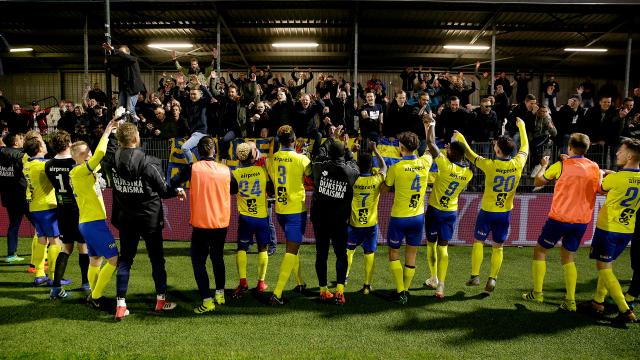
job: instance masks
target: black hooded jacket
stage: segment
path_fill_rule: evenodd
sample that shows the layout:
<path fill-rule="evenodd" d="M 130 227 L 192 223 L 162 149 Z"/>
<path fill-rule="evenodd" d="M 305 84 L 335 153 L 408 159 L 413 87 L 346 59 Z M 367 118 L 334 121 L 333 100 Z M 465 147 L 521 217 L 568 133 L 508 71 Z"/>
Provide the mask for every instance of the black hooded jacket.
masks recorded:
<path fill-rule="evenodd" d="M 175 189 L 167 185 L 162 174 L 160 161 L 156 157 L 148 156 L 139 148 L 120 148 L 115 152 L 114 163 L 111 168 L 113 179 L 113 204 L 112 223 L 121 231 L 130 228 L 143 232 L 152 232 L 161 229 L 164 225 L 163 209 L 161 199 L 176 196 Z"/>
<path fill-rule="evenodd" d="M 311 221 L 332 224 L 340 223 L 344 224 L 348 223 L 351 209 L 351 203 L 353 195 L 353 186 L 359 175 L 359 171 L 356 162 L 353 158 L 353 154 L 347 148 L 345 155 L 337 159 L 332 159 L 329 155 L 329 147 L 334 140 L 329 138 L 320 148 L 319 154 L 313 163 L 313 176 L 315 188 L 313 194 L 311 209 Z"/>

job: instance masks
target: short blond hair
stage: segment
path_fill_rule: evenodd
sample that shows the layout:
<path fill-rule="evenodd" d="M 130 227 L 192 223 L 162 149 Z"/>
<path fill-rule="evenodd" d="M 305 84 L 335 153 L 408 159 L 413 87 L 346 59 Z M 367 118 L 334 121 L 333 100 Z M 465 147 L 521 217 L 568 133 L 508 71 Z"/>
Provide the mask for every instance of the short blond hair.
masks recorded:
<path fill-rule="evenodd" d="M 590 139 L 588 135 L 581 133 L 572 133 L 569 141 L 569 145 L 573 151 L 577 155 L 584 155 L 590 147 Z"/>
<path fill-rule="evenodd" d="M 132 123 L 125 123 L 120 125 L 117 129 L 116 134 L 116 138 L 118 142 L 121 146 L 127 146 L 131 145 L 135 143 L 139 135 L 139 133 L 136 125 Z"/>
<path fill-rule="evenodd" d="M 88 147 L 88 144 L 84 141 L 75 141 L 71 146 L 71 153 L 72 157 L 74 157 L 83 150 L 79 149 L 83 146 Z"/>
<path fill-rule="evenodd" d="M 237 157 L 239 161 L 243 162 L 247 160 L 251 157 L 252 149 L 251 145 L 249 143 L 245 142 L 246 143 L 241 143 L 237 145 L 236 152 L 236 157 Z"/>

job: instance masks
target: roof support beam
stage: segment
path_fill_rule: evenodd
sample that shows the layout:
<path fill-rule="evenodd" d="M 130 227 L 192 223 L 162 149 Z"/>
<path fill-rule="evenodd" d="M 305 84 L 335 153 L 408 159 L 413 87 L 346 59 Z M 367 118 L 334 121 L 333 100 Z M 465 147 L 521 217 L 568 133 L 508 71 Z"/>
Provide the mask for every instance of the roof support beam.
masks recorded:
<path fill-rule="evenodd" d="M 235 38 L 232 32 L 227 25 L 222 14 L 214 2 L 212 5 L 218 16 L 218 19 L 222 25 L 226 30 L 237 50 L 241 58 L 247 67 L 249 64 L 241 48 Z"/>

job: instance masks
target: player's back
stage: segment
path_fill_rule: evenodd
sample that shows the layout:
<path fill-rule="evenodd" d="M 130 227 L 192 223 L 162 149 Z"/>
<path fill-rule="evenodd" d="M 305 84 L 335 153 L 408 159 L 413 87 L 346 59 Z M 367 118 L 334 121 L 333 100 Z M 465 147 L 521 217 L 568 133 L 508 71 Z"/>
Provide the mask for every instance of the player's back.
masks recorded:
<path fill-rule="evenodd" d="M 602 189 L 608 193 L 605 202 L 598 215 L 597 224 L 597 228 L 607 231 L 621 233 L 634 233 L 637 212 L 640 207 L 640 171 L 633 169 L 623 169 L 620 171 L 606 176 L 602 182 Z"/>
<path fill-rule="evenodd" d="M 555 220 L 567 223 L 586 224 L 590 222 L 592 217 L 597 192 L 599 187 L 600 173 L 598 165 L 594 162 L 582 156 L 575 156 L 554 164 L 546 171 L 544 176 L 549 180 L 547 177 L 548 173 L 555 173 L 556 182 L 549 217 Z"/>
<path fill-rule="evenodd" d="M 238 184 L 237 205 L 238 211 L 241 215 L 262 218 L 267 217 L 267 210 L 266 189 L 268 176 L 265 169 L 260 166 L 241 166 L 231 170 Z"/>
<path fill-rule="evenodd" d="M 24 163 L 23 172 L 27 183 L 28 191 L 31 195 L 29 206 L 29 211 L 42 211 L 56 208 L 56 203 L 55 192 L 44 171 L 46 159 L 42 158 L 30 158 Z"/>
<path fill-rule="evenodd" d="M 475 165 L 485 173 L 485 185 L 482 202 L 482 210 L 493 212 L 504 212 L 512 210 L 516 191 L 522 175 L 523 168 L 526 162 L 526 155 L 519 154 L 512 158 L 504 158 L 490 159 L 480 158 L 476 159 Z"/>
<path fill-rule="evenodd" d="M 293 150 L 280 150 L 273 155 L 269 162 L 269 175 L 275 187 L 276 203 L 276 212 L 279 214 L 292 214 L 301 213 L 306 210 L 305 199 L 306 195 L 304 187 L 304 174 L 309 175 L 311 170 L 308 166 L 311 161 L 307 156 L 297 153 Z"/>
<path fill-rule="evenodd" d="M 444 211 L 456 211 L 458 207 L 458 199 L 460 194 L 464 189 L 472 178 L 473 174 L 469 167 L 452 162 L 446 157 L 446 152 L 442 152 L 435 160 L 438 167 L 438 176 L 433 186 L 429 199 L 428 204 L 436 209 Z"/>
<path fill-rule="evenodd" d="M 359 176 L 353 186 L 353 196 L 351 206 L 350 224 L 354 227 L 368 227 L 375 226 L 378 222 L 378 206 L 381 186 L 385 178 L 384 174 L 380 173 L 374 175 L 367 173 Z"/>
<path fill-rule="evenodd" d="M 385 182 L 387 186 L 395 188 L 393 204 L 391 214 L 392 217 L 411 217 L 420 215 L 424 213 L 424 199 L 427 186 L 428 177 L 428 173 L 433 161 L 428 153 L 419 158 L 414 155 L 405 156 L 398 162 L 392 165 L 389 169 Z"/>
<path fill-rule="evenodd" d="M 57 156 L 45 163 L 45 173 L 55 191 L 57 203 L 59 208 L 77 209 L 77 205 L 72 188 L 69 174 L 75 165 L 75 161 L 70 156 L 66 157 L 59 157 Z"/>

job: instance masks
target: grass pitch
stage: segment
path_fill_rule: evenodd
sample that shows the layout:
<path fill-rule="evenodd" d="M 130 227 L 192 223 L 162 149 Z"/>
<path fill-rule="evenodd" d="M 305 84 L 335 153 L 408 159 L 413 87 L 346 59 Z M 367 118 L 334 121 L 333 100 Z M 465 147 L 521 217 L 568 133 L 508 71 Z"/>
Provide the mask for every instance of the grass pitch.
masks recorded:
<path fill-rule="evenodd" d="M 521 292 L 531 289 L 530 261 L 532 248 L 506 248 L 504 263 L 496 289 L 490 296 L 483 293 L 483 287 L 469 288 L 463 285 L 469 274 L 471 248 L 467 247 L 449 247 L 450 260 L 445 299 L 440 301 L 421 285 L 427 276 L 426 248 L 420 249 L 416 275 L 408 304 L 403 306 L 388 301 L 385 297 L 394 286 L 388 269 L 387 247 L 378 248 L 373 284 L 374 294 L 365 296 L 356 292 L 361 288 L 363 270 L 361 249 L 356 252 L 347 290 L 347 303 L 343 306 L 320 304 L 313 295 L 308 297 L 284 291 L 291 301 L 284 307 L 273 307 L 262 303 L 267 299 L 249 294 L 238 300 L 232 300 L 230 294 L 238 281 L 234 254 L 235 244 L 226 245 L 227 302 L 214 313 L 196 316 L 191 309 L 200 302 L 190 263 L 188 242 L 165 242 L 170 300 L 178 301 L 178 308 L 170 314 L 157 315 L 153 311 L 155 299 L 150 266 L 142 241 L 132 271 L 127 302 L 131 313 L 122 323 L 115 323 L 111 313 L 94 311 L 80 302 L 80 291 L 72 291 L 80 284 L 77 254 L 71 256 L 66 277 L 75 282 L 66 288 L 73 292 L 74 298 L 66 303 L 49 301 L 47 288 L 36 288 L 31 285 L 33 275 L 26 272 L 27 264 L 0 264 L 0 358 L 220 358 L 401 358 L 414 359 L 437 358 L 539 358 L 640 358 L 640 323 L 617 328 L 607 320 L 596 320 L 584 315 L 558 312 L 557 308 L 564 295 L 564 286 L 558 250 L 553 251 L 548 259 L 544 304 L 529 303 L 520 299 Z M 596 285 L 596 271 L 587 249 L 579 249 L 577 300 L 590 300 Z M 315 250 L 314 246 L 303 246 L 300 253 L 303 275 L 311 290 L 317 292 L 317 281 L 314 268 Z M 279 244 L 277 254 L 271 257 L 266 281 L 273 290 L 285 246 Z M 625 290 L 631 275 L 629 255 L 625 252 L 616 264 L 616 273 Z M 248 271 L 250 286 L 255 286 L 257 257 L 250 252 Z M 486 247 L 482 275 L 483 286 L 489 269 L 490 248 Z M 29 254 L 30 239 L 20 239 L 20 254 Z M 107 297 L 115 297 L 115 275 L 106 292 Z M 335 279 L 334 257 L 330 256 L 329 279 Z M 0 248 L 6 249 L 6 239 L 1 238 Z M 291 290 L 295 284 L 293 277 L 286 288 Z"/>

